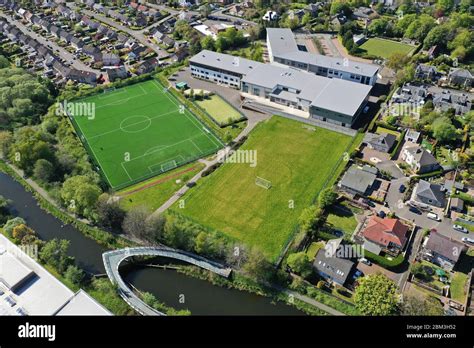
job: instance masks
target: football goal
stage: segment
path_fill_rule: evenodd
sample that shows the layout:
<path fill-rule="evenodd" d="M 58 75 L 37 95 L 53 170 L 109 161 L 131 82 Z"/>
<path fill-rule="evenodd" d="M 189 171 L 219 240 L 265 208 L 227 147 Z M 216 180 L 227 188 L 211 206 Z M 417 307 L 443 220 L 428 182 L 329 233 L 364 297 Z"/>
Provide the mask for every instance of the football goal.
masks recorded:
<path fill-rule="evenodd" d="M 164 172 L 168 171 L 177 167 L 177 162 L 174 160 L 161 164 L 161 171 Z"/>
<path fill-rule="evenodd" d="M 272 186 L 271 181 L 265 179 L 260 177 L 256 177 L 255 184 L 258 186 L 262 187 L 266 189 L 270 189 Z"/>

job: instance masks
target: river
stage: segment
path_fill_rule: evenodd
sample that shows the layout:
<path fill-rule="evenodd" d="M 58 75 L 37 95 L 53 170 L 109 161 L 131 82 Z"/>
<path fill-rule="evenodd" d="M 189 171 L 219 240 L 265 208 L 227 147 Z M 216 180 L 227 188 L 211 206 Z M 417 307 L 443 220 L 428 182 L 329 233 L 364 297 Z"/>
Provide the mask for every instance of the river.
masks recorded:
<path fill-rule="evenodd" d="M 168 270 L 138 266 L 131 266 L 121 270 L 125 279 L 139 290 L 151 292 L 162 302 L 169 306 L 179 309 L 188 309 L 195 315 L 301 315 L 304 314 L 295 308 L 280 302 L 274 304 L 270 299 L 246 292 L 215 286 L 208 282 L 184 275 L 172 270 Z M 99 274 L 105 273 L 101 255 L 105 249 L 93 240 L 86 237 L 72 225 L 65 225 L 59 220 L 39 207 L 34 196 L 8 175 L 0 172 L 0 195 L 13 201 L 9 209 L 13 215 L 22 217 L 32 229 L 34 229 L 40 238 L 47 241 L 55 238 L 66 239 L 70 241 L 69 254 L 75 258 L 78 265 L 90 273 Z"/>

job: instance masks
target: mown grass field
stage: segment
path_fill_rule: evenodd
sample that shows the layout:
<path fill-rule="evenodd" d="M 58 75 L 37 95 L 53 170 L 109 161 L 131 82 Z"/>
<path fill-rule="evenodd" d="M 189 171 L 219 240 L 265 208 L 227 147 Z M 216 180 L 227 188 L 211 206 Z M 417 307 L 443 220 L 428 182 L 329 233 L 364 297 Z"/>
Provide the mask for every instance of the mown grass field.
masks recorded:
<path fill-rule="evenodd" d="M 407 54 L 411 52 L 415 47 L 407 44 L 389 40 L 377 38 L 370 38 L 359 47 L 359 49 L 365 51 L 367 54 L 384 58 L 388 58 L 394 53 L 400 53 Z"/>
<path fill-rule="evenodd" d="M 106 94 L 102 93 L 76 101 L 75 103 L 88 103 L 96 108 L 94 118 L 81 114 L 70 115 L 80 136 L 111 187 L 115 189 L 120 189 L 215 152 L 223 146 L 220 140 L 197 120 L 194 115 L 181 104 L 174 96 L 155 80 L 151 80 L 121 88 Z"/>
<path fill-rule="evenodd" d="M 214 173 L 204 178 L 185 197 L 185 208 L 179 209 L 176 205 L 174 209 L 206 226 L 219 231 L 250 246 L 259 248 L 269 260 L 274 261 L 278 256 L 294 231 L 299 217 L 303 209 L 309 205 L 338 167 L 344 152 L 352 141 L 351 137 L 320 128 L 310 131 L 298 122 L 275 116 L 269 120 L 257 126 L 241 150 L 257 150 L 257 165 L 253 167 L 246 163 L 226 163 Z M 257 176 L 271 181 L 272 187 L 268 190 L 256 185 L 255 180 Z"/>
<path fill-rule="evenodd" d="M 191 178 L 206 166 L 202 163 L 198 163 L 194 162 L 150 179 L 117 192 L 117 195 L 121 197 L 120 202 L 120 206 L 126 210 L 129 210 L 138 206 L 143 206 L 152 211 L 156 210 L 163 204 L 180 188 Z M 178 180 L 182 181 L 179 183 L 175 182 Z"/>
<path fill-rule="evenodd" d="M 202 100 L 197 100 L 194 102 L 207 112 L 219 125 L 224 126 L 226 125 L 242 119 L 243 117 L 237 110 L 225 101 L 218 95 L 213 95 L 209 97 Z"/>

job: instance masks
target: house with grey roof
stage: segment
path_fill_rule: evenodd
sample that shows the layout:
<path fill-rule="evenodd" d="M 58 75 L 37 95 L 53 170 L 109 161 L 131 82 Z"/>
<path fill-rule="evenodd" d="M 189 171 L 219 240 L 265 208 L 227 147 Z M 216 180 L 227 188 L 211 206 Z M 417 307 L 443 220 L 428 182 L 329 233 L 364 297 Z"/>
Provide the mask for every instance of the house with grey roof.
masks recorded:
<path fill-rule="evenodd" d="M 352 195 L 369 196 L 377 177 L 377 172 L 378 172 L 376 168 L 365 165 L 361 168 L 354 163 L 346 172 L 338 185 L 339 188 Z"/>
<path fill-rule="evenodd" d="M 389 153 L 397 141 L 397 137 L 393 134 L 383 133 L 380 134 L 366 133 L 364 140 L 364 142 L 368 147 L 377 151 L 388 153 Z"/>
<path fill-rule="evenodd" d="M 421 137 L 421 133 L 413 129 L 408 129 L 405 135 L 405 141 L 414 143 L 418 143 Z"/>
<path fill-rule="evenodd" d="M 429 93 L 428 92 L 427 87 L 421 84 L 406 83 L 398 88 L 394 93 L 391 99 L 391 103 L 410 103 L 420 105 L 424 104 Z"/>
<path fill-rule="evenodd" d="M 408 146 L 403 149 L 401 155 L 401 159 L 407 163 L 411 167 L 414 172 L 421 174 L 431 172 L 442 168 L 436 159 L 430 152 L 418 145 L 414 146 Z"/>
<path fill-rule="evenodd" d="M 449 180 L 447 179 L 444 183 L 444 185 L 443 186 L 447 193 L 447 194 L 451 195 L 452 193 L 456 193 L 456 191 L 465 191 L 465 187 L 463 183 L 461 182 L 457 182 L 453 180 Z"/>
<path fill-rule="evenodd" d="M 379 68 L 377 65 L 353 61 L 347 59 L 316 54 L 305 51 L 300 51 L 292 31 L 286 28 L 267 28 L 267 44 L 270 62 L 282 64 L 318 75 L 331 78 L 343 79 L 349 81 L 369 85 L 375 85 Z"/>
<path fill-rule="evenodd" d="M 451 70 L 448 76 L 448 82 L 453 85 L 461 86 L 466 87 L 472 87 L 474 82 L 474 76 L 469 70 L 460 68 L 455 68 L 457 69 L 451 69 Z"/>
<path fill-rule="evenodd" d="M 462 213 L 464 209 L 464 202 L 461 198 L 455 197 L 451 199 L 450 206 L 451 211 L 456 211 L 454 212 Z"/>
<path fill-rule="evenodd" d="M 416 79 L 433 81 L 434 80 L 440 77 L 436 67 L 424 64 L 418 64 L 415 70 L 415 77 Z"/>
<path fill-rule="evenodd" d="M 440 93 L 433 94 L 433 104 L 435 108 L 441 111 L 446 111 L 450 109 L 454 109 L 456 115 L 462 115 L 470 111 L 472 107 L 471 101 L 468 95 L 464 93 L 459 93 L 448 90 L 444 90 Z"/>
<path fill-rule="evenodd" d="M 320 277 L 321 277 L 327 281 L 333 283 L 343 286 L 345 285 L 350 275 L 353 270 L 355 264 L 350 260 L 345 258 L 337 257 L 337 253 L 330 252 L 330 249 L 325 248 L 319 250 L 317 254 L 313 263 L 313 267 Z"/>
<path fill-rule="evenodd" d="M 445 206 L 446 200 L 446 196 L 442 186 L 443 185 L 431 183 L 424 180 L 420 180 L 416 186 L 414 190 L 413 196 L 415 201 L 425 204 L 441 208 Z"/>
<path fill-rule="evenodd" d="M 112 82 L 116 81 L 118 79 L 124 79 L 128 77 L 128 74 L 126 69 L 124 66 L 120 66 L 120 67 L 110 69 L 106 69 L 107 76 L 109 81 Z"/>
<path fill-rule="evenodd" d="M 439 266 L 448 271 L 451 271 L 455 266 L 459 260 L 461 255 L 465 250 L 466 248 L 464 244 L 436 232 L 431 232 L 427 240 L 425 240 L 422 246 L 421 253 L 422 258 Z"/>

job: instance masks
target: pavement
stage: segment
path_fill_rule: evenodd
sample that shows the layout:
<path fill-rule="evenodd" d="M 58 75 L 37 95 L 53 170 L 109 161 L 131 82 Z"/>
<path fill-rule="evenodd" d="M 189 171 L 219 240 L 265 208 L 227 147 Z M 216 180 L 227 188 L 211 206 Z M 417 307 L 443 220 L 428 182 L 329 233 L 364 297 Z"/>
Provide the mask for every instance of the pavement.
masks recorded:
<path fill-rule="evenodd" d="M 68 62 L 74 62 L 70 67 L 80 70 L 92 72 L 99 76 L 101 72 L 88 66 L 78 59 L 75 59 L 74 55 L 69 52 L 64 48 L 59 46 L 53 41 L 49 40 L 41 35 L 39 35 L 19 21 L 6 14 L 0 14 L 0 16 L 8 20 L 8 22 L 14 25 L 26 35 L 38 41 L 38 42 L 46 47 L 51 46 L 54 54 L 64 59 Z"/>

